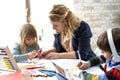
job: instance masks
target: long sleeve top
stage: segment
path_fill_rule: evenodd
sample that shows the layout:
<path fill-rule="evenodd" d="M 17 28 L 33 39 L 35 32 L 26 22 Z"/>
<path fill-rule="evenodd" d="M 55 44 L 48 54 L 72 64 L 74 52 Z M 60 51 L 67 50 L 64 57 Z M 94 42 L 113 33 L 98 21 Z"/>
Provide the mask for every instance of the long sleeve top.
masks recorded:
<path fill-rule="evenodd" d="M 72 39 L 72 45 L 73 49 L 75 52 L 76 58 L 79 59 L 79 58 L 86 61 L 90 59 L 95 56 L 95 55 L 91 48 L 90 42 L 91 36 L 92 38 L 92 33 L 90 28 L 88 24 L 86 22 L 82 21 L 81 21 L 80 25 L 76 31 L 74 33 L 74 37 Z M 54 37 L 55 35 L 54 46 L 57 50 L 57 52 L 61 53 L 62 52 L 67 52 L 64 48 L 61 43 L 61 34 L 55 34 Z"/>
<path fill-rule="evenodd" d="M 16 61 L 16 62 L 27 61 L 28 60 L 27 57 L 27 53 L 31 52 L 31 51 L 35 50 L 39 50 L 39 45 L 36 45 L 38 46 L 34 49 L 32 47 L 28 46 L 26 46 L 26 53 L 22 53 L 21 51 L 20 44 L 16 43 L 15 44 L 12 50 L 12 53 Z"/>
<path fill-rule="evenodd" d="M 98 64 L 106 62 L 105 63 L 105 65 L 103 70 L 104 72 L 104 74 L 100 74 L 98 75 L 85 72 L 83 72 L 83 73 L 85 80 L 120 80 L 120 62 L 114 62 L 110 60 L 106 60 L 104 56 L 100 55 L 102 56 L 96 57 L 90 60 L 91 66 L 94 66 Z"/>

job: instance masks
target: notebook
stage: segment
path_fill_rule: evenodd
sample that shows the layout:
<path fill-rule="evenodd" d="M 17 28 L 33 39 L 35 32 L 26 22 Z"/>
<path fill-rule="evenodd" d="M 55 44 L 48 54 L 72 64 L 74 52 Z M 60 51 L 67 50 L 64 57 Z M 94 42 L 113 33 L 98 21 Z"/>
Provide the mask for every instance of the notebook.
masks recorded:
<path fill-rule="evenodd" d="M 21 71 L 16 62 L 13 56 L 10 51 L 9 47 L 8 46 L 6 47 L 0 47 L 0 70 L 9 71 L 15 71 L 20 72 Z"/>

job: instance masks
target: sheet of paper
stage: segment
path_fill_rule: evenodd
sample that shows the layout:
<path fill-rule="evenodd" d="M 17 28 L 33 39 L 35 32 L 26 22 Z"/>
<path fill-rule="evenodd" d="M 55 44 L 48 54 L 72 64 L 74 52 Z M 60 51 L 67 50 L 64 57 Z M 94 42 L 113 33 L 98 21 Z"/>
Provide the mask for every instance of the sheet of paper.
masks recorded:
<path fill-rule="evenodd" d="M 62 68 L 63 68 L 69 77 L 70 79 L 71 80 L 73 79 L 73 77 L 77 80 L 79 75 L 80 72 L 81 74 L 82 70 L 78 69 L 76 66 L 79 62 L 81 60 L 75 59 L 57 59 L 55 60 L 51 60 L 54 62 Z M 92 67 L 85 70 L 86 71 L 93 74 L 100 74 L 105 73 L 97 66 L 93 67 Z M 97 71 L 96 72 L 96 70 L 97 70 Z M 82 78 L 82 80 L 83 80 L 83 79 Z"/>
<path fill-rule="evenodd" d="M 56 60 L 52 60 L 52 61 L 61 67 L 65 69 L 78 68 L 76 66 L 80 60 L 78 59 L 54 59 Z"/>

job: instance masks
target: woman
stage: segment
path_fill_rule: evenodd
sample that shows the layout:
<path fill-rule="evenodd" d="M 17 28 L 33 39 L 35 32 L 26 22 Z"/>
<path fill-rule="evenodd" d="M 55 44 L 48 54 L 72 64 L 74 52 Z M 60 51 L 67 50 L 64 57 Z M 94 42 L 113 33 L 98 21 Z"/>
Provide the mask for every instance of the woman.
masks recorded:
<path fill-rule="evenodd" d="M 45 51 L 41 53 L 43 58 L 50 59 L 66 58 L 77 59 L 75 58 L 80 59 L 85 60 L 85 61 L 90 59 L 91 58 L 95 56 L 95 55 L 91 48 L 90 43 L 90 39 L 92 36 L 92 34 L 89 26 L 86 22 L 82 21 L 72 13 L 72 11 L 68 10 L 70 9 L 66 7 L 66 6 L 62 4 L 57 4 L 59 5 L 54 5 L 52 9 L 49 14 L 49 18 L 52 25 L 53 25 L 53 29 L 57 30 L 56 31 L 54 43 L 54 48 L 47 51 Z"/>

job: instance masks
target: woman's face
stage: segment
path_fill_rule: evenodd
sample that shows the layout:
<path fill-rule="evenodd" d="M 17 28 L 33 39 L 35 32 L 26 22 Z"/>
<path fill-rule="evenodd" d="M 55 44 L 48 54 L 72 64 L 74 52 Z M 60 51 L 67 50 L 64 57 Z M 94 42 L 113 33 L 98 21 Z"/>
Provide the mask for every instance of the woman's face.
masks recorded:
<path fill-rule="evenodd" d="M 51 22 L 51 23 L 53 27 L 54 31 L 55 29 L 57 33 L 62 33 L 64 30 L 64 26 L 62 22 L 60 22 L 54 21 L 56 22 L 52 21 Z"/>
<path fill-rule="evenodd" d="M 101 50 L 101 51 L 103 55 L 106 59 L 110 59 L 111 61 L 112 57 L 112 54 L 110 52 Z"/>

